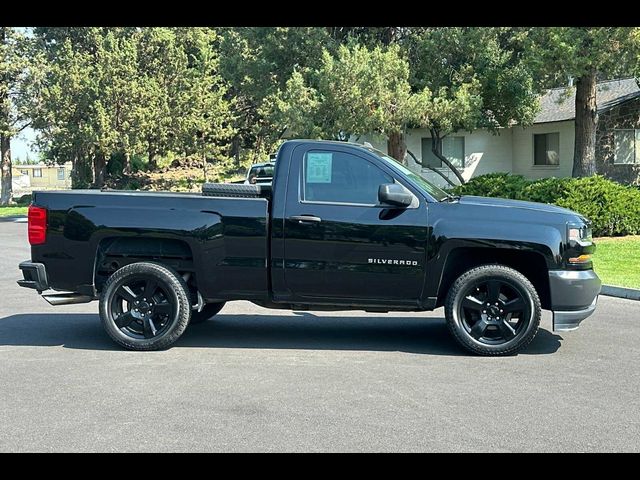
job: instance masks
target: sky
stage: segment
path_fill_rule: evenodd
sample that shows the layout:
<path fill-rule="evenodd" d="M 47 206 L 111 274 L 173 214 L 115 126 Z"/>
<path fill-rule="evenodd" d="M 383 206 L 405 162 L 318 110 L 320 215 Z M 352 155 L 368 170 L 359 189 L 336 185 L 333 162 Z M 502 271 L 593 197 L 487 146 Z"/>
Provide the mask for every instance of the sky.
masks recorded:
<path fill-rule="evenodd" d="M 26 128 L 16 137 L 12 138 L 11 143 L 11 153 L 14 160 L 19 158 L 25 161 L 27 153 L 31 159 L 37 158 L 38 154 L 35 147 L 31 145 L 35 140 L 35 131 L 30 128 Z"/>

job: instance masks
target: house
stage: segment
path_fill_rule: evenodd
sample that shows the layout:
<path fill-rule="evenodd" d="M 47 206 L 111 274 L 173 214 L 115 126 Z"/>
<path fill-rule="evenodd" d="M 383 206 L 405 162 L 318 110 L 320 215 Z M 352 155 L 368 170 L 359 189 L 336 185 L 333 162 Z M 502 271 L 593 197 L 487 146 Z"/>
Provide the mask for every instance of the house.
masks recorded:
<path fill-rule="evenodd" d="M 532 125 L 525 127 L 515 125 L 508 128 L 501 128 L 497 134 L 482 129 L 471 132 L 457 132 L 446 137 L 443 141 L 443 153 L 461 172 L 465 180 L 491 172 L 509 172 L 533 179 L 545 177 L 570 177 L 572 172 L 574 148 L 575 116 L 575 89 L 563 87 L 549 90 L 540 99 L 541 108 Z M 598 127 L 596 137 L 596 157 L 598 173 L 623 183 L 640 184 L 640 86 L 635 78 L 598 82 L 597 89 Z M 425 129 L 409 129 L 406 135 L 407 147 L 421 163 L 417 163 L 409 157 L 409 167 L 442 187 L 447 183 L 437 174 L 423 165 L 428 165 L 439 170 L 456 183 L 455 175 L 431 152 L 431 140 L 429 131 Z M 359 137 L 359 143 L 368 142 L 380 150 L 387 152 L 386 138 L 371 135 Z"/>
<path fill-rule="evenodd" d="M 13 189 L 15 197 L 16 192 L 28 192 L 38 189 L 64 189 L 71 188 L 71 173 L 72 165 L 70 161 L 62 165 L 50 165 L 42 163 L 36 164 L 16 165 L 16 163 L 12 167 Z"/>

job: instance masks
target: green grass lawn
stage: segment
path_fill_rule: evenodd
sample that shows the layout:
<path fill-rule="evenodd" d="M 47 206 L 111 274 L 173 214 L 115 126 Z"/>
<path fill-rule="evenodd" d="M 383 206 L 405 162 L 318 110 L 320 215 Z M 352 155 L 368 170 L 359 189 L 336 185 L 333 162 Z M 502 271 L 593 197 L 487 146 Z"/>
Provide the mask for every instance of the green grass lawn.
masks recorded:
<path fill-rule="evenodd" d="M 604 284 L 640 289 L 640 236 L 628 236 L 620 237 L 598 238 L 594 240 L 596 244 L 596 250 L 593 257 L 594 269 Z"/>
<path fill-rule="evenodd" d="M 23 215 L 27 215 L 27 211 L 28 207 L 26 206 L 10 206 L 8 207 L 0 207 L 0 217 L 6 217 Z"/>

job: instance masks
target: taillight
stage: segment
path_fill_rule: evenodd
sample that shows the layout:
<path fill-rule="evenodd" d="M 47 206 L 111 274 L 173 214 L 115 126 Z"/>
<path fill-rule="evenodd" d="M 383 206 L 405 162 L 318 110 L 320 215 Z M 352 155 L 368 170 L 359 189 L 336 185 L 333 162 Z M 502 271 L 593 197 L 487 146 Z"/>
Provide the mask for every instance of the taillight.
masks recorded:
<path fill-rule="evenodd" d="M 28 210 L 28 237 L 30 245 L 35 245 L 45 243 L 46 239 L 47 223 L 47 210 L 44 208 L 38 207 L 31 205 Z"/>

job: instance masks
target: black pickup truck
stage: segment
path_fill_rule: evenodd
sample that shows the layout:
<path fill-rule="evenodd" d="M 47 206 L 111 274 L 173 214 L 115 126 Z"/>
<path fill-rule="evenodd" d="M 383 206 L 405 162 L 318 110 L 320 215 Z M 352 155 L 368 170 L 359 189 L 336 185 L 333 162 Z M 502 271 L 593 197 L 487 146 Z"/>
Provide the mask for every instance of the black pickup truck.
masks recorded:
<path fill-rule="evenodd" d="M 450 195 L 378 150 L 355 144 L 325 141 L 291 140 L 278 149 L 273 185 L 205 184 L 202 194 L 79 190 L 34 193 L 28 221 L 31 260 L 21 263 L 21 286 L 36 289 L 51 305 L 99 301 L 100 318 L 111 339 L 128 349 L 153 350 L 168 347 L 178 339 L 190 323 L 202 322 L 216 314 L 228 300 L 248 300 L 263 307 L 302 310 L 429 311 L 444 305 L 449 330 L 463 347 L 480 355 L 514 354 L 533 340 L 539 326 L 542 308 L 552 310 L 555 331 L 573 330 L 594 311 L 601 284 L 592 267 L 591 255 L 595 249 L 588 220 L 575 212 L 550 205 L 492 198 Z"/>

